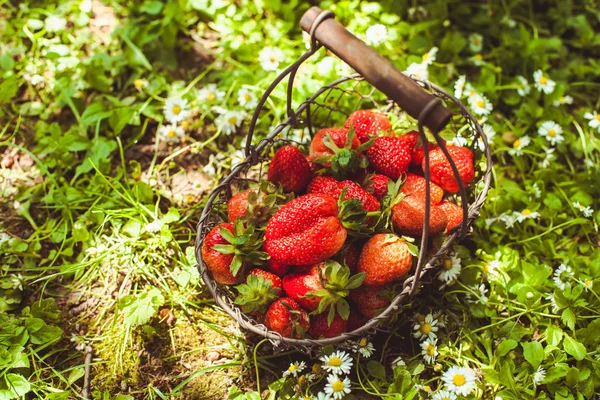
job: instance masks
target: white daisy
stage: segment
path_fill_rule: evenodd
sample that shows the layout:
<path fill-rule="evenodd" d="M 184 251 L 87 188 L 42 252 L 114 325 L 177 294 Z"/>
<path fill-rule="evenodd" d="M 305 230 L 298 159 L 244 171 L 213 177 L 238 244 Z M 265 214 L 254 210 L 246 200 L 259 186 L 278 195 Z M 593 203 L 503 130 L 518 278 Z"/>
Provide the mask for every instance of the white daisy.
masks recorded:
<path fill-rule="evenodd" d="M 573 272 L 571 268 L 561 264 L 554 272 L 553 280 L 555 284 L 560 290 L 564 290 L 572 285 L 566 280 L 574 276 Z"/>
<path fill-rule="evenodd" d="M 367 358 L 371 357 L 375 350 L 375 349 L 372 343 L 370 342 L 365 338 L 361 338 L 356 347 L 355 348 L 363 357 Z"/>
<path fill-rule="evenodd" d="M 508 214 L 504 213 L 498 216 L 498 220 L 499 220 L 505 223 L 506 228 L 511 228 L 513 227 L 515 222 L 516 222 L 516 216 L 513 215 L 515 214 Z"/>
<path fill-rule="evenodd" d="M 254 94 L 247 89 L 245 88 L 241 88 L 238 92 L 238 103 L 243 107 L 247 109 L 253 109 L 257 106 L 258 102 L 258 100 Z"/>
<path fill-rule="evenodd" d="M 436 343 L 437 343 L 437 339 L 427 339 L 420 344 L 422 349 L 421 353 L 423 356 L 425 362 L 429 364 L 433 364 L 438 354 Z"/>
<path fill-rule="evenodd" d="M 181 138 L 184 136 L 185 132 L 183 128 L 174 124 L 169 125 L 164 125 L 160 127 L 159 132 L 162 139 L 168 143 L 179 143 Z"/>
<path fill-rule="evenodd" d="M 488 142 L 492 142 L 496 135 L 496 132 L 493 127 L 489 124 L 484 124 L 482 127 L 483 132 L 486 136 L 488 140 Z"/>
<path fill-rule="evenodd" d="M 457 136 L 451 140 L 451 142 L 454 146 L 463 147 L 467 146 L 468 142 L 466 138 L 462 136 Z"/>
<path fill-rule="evenodd" d="M 387 29 L 384 25 L 380 24 L 376 24 L 369 27 L 366 32 L 366 40 L 369 44 L 376 45 L 380 44 L 386 40 L 388 36 Z"/>
<path fill-rule="evenodd" d="M 325 393 L 326 393 L 334 399 L 337 400 L 342 399 L 345 395 L 350 393 L 351 391 L 350 387 L 351 383 L 350 379 L 346 378 L 342 378 L 335 374 L 330 374 L 327 379 L 327 384 L 324 389 Z"/>
<path fill-rule="evenodd" d="M 480 94 L 476 94 L 476 95 L 469 97 L 468 101 L 472 110 L 475 114 L 482 115 L 487 115 L 493 110 L 492 105 L 490 101 L 484 96 Z"/>
<path fill-rule="evenodd" d="M 453 393 L 449 391 L 444 390 L 440 390 L 440 391 L 432 395 L 432 400 L 456 400 L 457 398 L 456 394 Z"/>
<path fill-rule="evenodd" d="M 231 154 L 230 158 L 231 166 L 232 168 L 238 165 L 244 161 L 246 157 L 245 151 L 241 149 L 238 149 Z"/>
<path fill-rule="evenodd" d="M 164 224 L 162 221 L 158 220 L 155 220 L 151 222 L 147 224 L 146 223 L 145 229 L 147 232 L 154 233 L 161 231 L 162 228 Z"/>
<path fill-rule="evenodd" d="M 347 374 L 350 372 L 353 362 L 349 354 L 343 351 L 338 350 L 330 355 L 325 355 L 319 358 L 323 363 L 322 368 L 329 372 L 333 374 Z"/>
<path fill-rule="evenodd" d="M 519 86 L 517 89 L 517 93 L 522 97 L 530 93 L 531 88 L 526 78 L 522 76 L 517 76 L 516 78 L 519 82 Z"/>
<path fill-rule="evenodd" d="M 495 259 L 488 263 L 484 266 L 484 270 L 488 279 L 488 280 L 492 280 L 496 279 L 499 275 L 501 271 L 502 267 L 502 263 L 499 260 Z"/>
<path fill-rule="evenodd" d="M 477 303 L 483 304 L 483 305 L 487 303 L 488 299 L 487 295 L 488 291 L 488 290 L 483 283 L 479 285 L 474 285 L 470 287 L 475 293 L 476 291 L 476 295 L 478 298 L 476 302 Z"/>
<path fill-rule="evenodd" d="M 475 373 L 471 368 L 454 366 L 443 374 L 441 379 L 445 384 L 448 390 L 460 395 L 467 396 L 475 387 Z"/>
<path fill-rule="evenodd" d="M 536 219 L 540 217 L 540 213 L 538 212 L 533 212 L 529 209 L 524 209 L 523 211 L 519 212 L 514 212 L 517 222 L 522 222 L 526 220 L 527 219 Z"/>
<path fill-rule="evenodd" d="M 523 154 L 522 150 L 530 144 L 530 140 L 529 136 L 524 136 L 520 138 L 519 138 L 513 142 L 513 148 L 508 151 L 509 154 L 514 156 L 517 155 L 519 156 Z"/>
<path fill-rule="evenodd" d="M 245 113 L 238 111 L 228 111 L 218 116 L 215 120 L 216 125 L 221 131 L 227 135 L 233 134 L 242 123 L 245 117 Z"/>
<path fill-rule="evenodd" d="M 198 100 L 203 103 L 207 105 L 212 105 L 223 100 L 225 95 L 225 92 L 218 89 L 217 85 L 213 83 L 207 85 L 198 91 Z"/>
<path fill-rule="evenodd" d="M 319 392 L 316 396 L 313 396 L 313 400 L 330 400 L 332 399 L 327 393 L 323 392 Z"/>
<path fill-rule="evenodd" d="M 539 366 L 533 376 L 533 382 L 536 386 L 540 384 L 545 380 L 546 374 L 546 370 Z"/>
<path fill-rule="evenodd" d="M 437 48 L 439 47 L 432 47 L 429 51 L 422 56 L 422 63 L 426 64 L 427 65 L 431 65 L 436 59 L 437 53 L 439 49 Z"/>
<path fill-rule="evenodd" d="M 260 51 L 259 56 L 259 62 L 264 71 L 276 71 L 278 68 L 280 63 L 284 61 L 284 54 L 279 48 L 273 47 L 265 47 Z"/>
<path fill-rule="evenodd" d="M 300 361 L 302 362 L 297 362 L 291 363 L 287 370 L 283 373 L 283 377 L 290 376 L 297 377 L 299 373 L 303 371 L 306 367 L 306 365 L 304 361 Z"/>
<path fill-rule="evenodd" d="M 441 281 L 447 283 L 457 278 L 461 271 L 462 266 L 461 265 L 461 259 L 455 255 L 450 258 L 446 258 L 442 263 L 442 271 L 439 273 L 438 278 Z"/>
<path fill-rule="evenodd" d="M 573 103 L 573 99 L 571 96 L 565 95 L 567 96 L 562 96 L 558 99 L 553 102 L 553 106 L 556 107 L 566 104 L 571 104 Z"/>
<path fill-rule="evenodd" d="M 406 75 L 411 76 L 424 81 L 428 80 L 429 75 L 428 74 L 427 64 L 423 63 L 413 63 L 408 66 L 408 67 L 405 72 Z"/>
<path fill-rule="evenodd" d="M 595 111 L 591 112 L 593 113 L 587 112 L 584 114 L 584 118 L 589 120 L 588 124 L 591 128 L 600 129 L 600 114 L 599 114 Z"/>
<path fill-rule="evenodd" d="M 429 338 L 430 339 L 435 339 L 437 336 L 436 332 L 438 331 L 437 321 L 433 318 L 432 314 L 428 314 L 423 321 L 418 322 L 417 321 L 413 327 L 414 332 L 413 333 L 414 337 L 420 340 Z"/>
<path fill-rule="evenodd" d="M 592 216 L 594 211 L 590 206 L 584 206 L 578 202 L 573 202 L 572 205 L 581 212 L 582 212 L 583 215 L 588 218 Z"/>
<path fill-rule="evenodd" d="M 479 66 L 483 65 L 485 62 L 482 55 L 483 54 L 477 54 L 473 55 L 470 59 L 473 63 L 474 65 Z"/>
<path fill-rule="evenodd" d="M 455 83 L 454 88 L 454 95 L 457 99 L 462 97 L 466 82 L 466 75 L 461 75 L 457 80 Z"/>
<path fill-rule="evenodd" d="M 477 33 L 473 33 L 468 36 L 469 48 L 471 48 L 469 49 L 475 53 L 479 53 L 483 48 L 483 36 Z"/>
<path fill-rule="evenodd" d="M 188 118 L 189 112 L 187 108 L 188 104 L 187 100 L 179 98 L 173 97 L 169 97 L 165 102 L 163 110 L 166 120 L 171 123 L 177 123 L 182 121 Z"/>
<path fill-rule="evenodd" d="M 54 15 L 50 15 L 45 19 L 44 23 L 45 27 L 48 32 L 57 32 L 64 31 L 66 27 L 67 23 L 66 19 L 62 17 Z"/>
<path fill-rule="evenodd" d="M 549 148 L 543 147 L 543 149 L 546 154 L 545 158 L 539 163 L 540 167 L 543 168 L 548 168 L 555 157 L 554 156 L 555 148 Z"/>
<path fill-rule="evenodd" d="M 536 198 L 540 198 L 541 196 L 541 190 L 538 185 L 537 183 L 534 183 L 531 188 Z"/>
<path fill-rule="evenodd" d="M 406 366 L 406 364 L 404 360 L 403 360 L 401 356 L 398 356 L 397 358 L 392 361 L 392 367 L 394 368 L 402 366 Z"/>
<path fill-rule="evenodd" d="M 544 74 L 542 70 L 536 70 L 533 75 L 534 81 L 534 85 L 538 91 L 543 92 L 546 94 L 551 94 L 554 90 L 556 83 L 552 80 L 546 76 Z"/>
<path fill-rule="evenodd" d="M 148 81 L 144 79 L 136 79 L 135 78 L 134 83 L 135 88 L 141 91 L 142 90 L 148 86 Z"/>
<path fill-rule="evenodd" d="M 438 321 L 437 326 L 440 327 L 446 327 L 447 322 L 447 318 L 440 309 L 437 311 L 432 313 L 433 318 L 437 320 Z"/>
<path fill-rule="evenodd" d="M 472 96 L 473 97 L 478 95 L 478 93 L 475 89 L 470 83 L 466 83 L 465 88 L 464 94 L 469 100 Z"/>
<path fill-rule="evenodd" d="M 544 137 L 553 145 L 560 143 L 564 140 L 564 136 L 562 136 L 563 131 L 562 127 L 553 121 L 544 121 L 540 126 L 537 133 Z"/>
<path fill-rule="evenodd" d="M 218 155 L 211 154 L 205 166 L 203 166 L 203 172 L 210 176 L 214 176 L 217 172 L 217 170 L 221 165 L 222 167 L 222 162 L 225 156 L 224 157 L 223 153 L 219 153 Z"/>

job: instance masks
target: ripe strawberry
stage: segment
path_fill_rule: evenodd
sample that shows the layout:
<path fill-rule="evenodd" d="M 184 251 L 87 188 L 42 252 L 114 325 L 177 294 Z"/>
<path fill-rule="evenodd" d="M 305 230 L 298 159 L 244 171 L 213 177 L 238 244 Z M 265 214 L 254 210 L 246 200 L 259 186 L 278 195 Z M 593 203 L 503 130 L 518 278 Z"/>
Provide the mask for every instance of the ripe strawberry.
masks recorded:
<path fill-rule="evenodd" d="M 425 199 L 422 197 L 411 195 L 402 200 L 392 208 L 392 222 L 398 233 L 414 237 L 420 237 L 423 229 L 425 214 Z M 430 212 L 429 233 L 432 236 L 443 232 L 447 225 L 448 221 L 447 216 L 439 206 L 431 204 Z"/>
<path fill-rule="evenodd" d="M 399 138 L 409 146 L 412 152 L 412 156 L 411 165 L 418 166 L 420 167 L 424 156 L 424 150 L 422 144 L 419 143 L 420 133 L 413 130 L 406 133 Z M 433 143 L 427 142 L 430 150 L 436 147 Z"/>
<path fill-rule="evenodd" d="M 283 291 L 283 287 L 280 278 L 269 272 L 259 269 L 253 269 L 248 274 L 245 283 L 235 287 L 239 293 L 234 302 L 235 304 L 242 305 L 242 310 L 247 313 L 252 313 L 256 312 L 263 313 L 269 304 L 281 295 Z"/>
<path fill-rule="evenodd" d="M 414 195 L 425 196 L 426 192 L 426 180 L 424 177 L 410 173 L 408 173 L 405 181 L 400 191 L 406 195 L 416 194 Z M 430 196 L 432 204 L 437 204 L 441 202 L 444 194 L 443 190 L 439 186 L 434 183 L 430 183 Z"/>
<path fill-rule="evenodd" d="M 373 173 L 375 174 L 370 174 L 365 177 L 362 182 L 362 187 L 374 196 L 377 200 L 381 200 L 384 196 L 388 194 L 388 184 L 390 180 L 387 176 L 380 174 Z"/>
<path fill-rule="evenodd" d="M 343 245 L 347 236 L 347 232 L 338 216 L 338 205 L 336 200 L 331 196 L 319 194 L 306 194 L 292 200 L 280 208 L 267 223 L 265 235 L 265 242 L 264 246 L 268 254 L 276 261 L 286 265 L 293 265 L 298 266 L 314 264 L 325 260 L 335 254 Z"/>
<path fill-rule="evenodd" d="M 429 153 L 430 170 L 431 180 L 440 186 L 446 191 L 452 193 L 458 192 L 459 187 L 450 164 L 446 158 L 441 148 L 435 148 Z M 460 178 L 465 186 L 474 180 L 474 176 L 473 154 L 468 148 L 453 146 L 446 146 L 447 149 L 459 172 Z M 425 169 L 425 159 L 422 163 L 422 168 Z"/>
<path fill-rule="evenodd" d="M 369 212 L 374 212 L 379 210 L 380 205 L 378 200 L 359 185 L 353 181 L 347 180 L 339 182 L 331 177 L 317 177 L 312 180 L 307 189 L 307 193 L 318 193 L 330 195 L 336 199 L 340 197 L 345 188 L 347 190 L 343 200 L 353 199 L 357 199 L 361 202 L 363 209 Z"/>
<path fill-rule="evenodd" d="M 325 128 L 318 131 L 312 139 L 309 152 L 309 158 L 313 159 L 324 156 L 330 156 L 334 154 L 334 150 L 327 146 L 325 142 L 327 141 L 326 137 L 329 137 L 335 145 L 339 148 L 345 147 L 346 142 L 348 135 L 348 129 L 344 128 Z M 361 144 L 358 138 L 354 136 L 351 142 L 351 149 L 355 149 Z M 330 166 L 330 162 L 322 165 Z"/>
<path fill-rule="evenodd" d="M 423 146 L 417 146 L 414 151 L 413 154 L 412 158 L 411 165 L 420 167 L 421 169 L 425 155 Z M 432 143 L 428 143 L 428 146 L 430 151 L 438 147 Z"/>
<path fill-rule="evenodd" d="M 438 205 L 446 214 L 448 219 L 448 223 L 446 229 L 448 232 L 453 228 L 461 224 L 463 220 L 463 208 L 460 206 L 450 202 L 444 201 Z"/>
<path fill-rule="evenodd" d="M 317 309 L 321 299 L 318 297 L 305 297 L 308 293 L 317 291 L 323 289 L 322 278 L 324 266 L 324 263 L 320 263 L 315 265 L 295 269 L 294 272 L 283 277 L 282 284 L 287 296 L 293 299 L 305 309 L 313 311 Z"/>
<path fill-rule="evenodd" d="M 307 314 L 293 299 L 287 298 L 282 298 L 273 302 L 266 312 L 264 324 L 269 329 L 280 334 L 284 337 L 291 338 L 302 338 L 310 326 L 310 321 Z"/>
<path fill-rule="evenodd" d="M 268 261 L 267 259 L 267 269 L 271 272 L 281 277 L 285 276 L 289 270 L 289 266 L 285 265 L 282 264 L 270 257 Z"/>
<path fill-rule="evenodd" d="M 241 218 L 244 223 L 251 223 L 257 226 L 263 226 L 266 221 L 272 216 L 279 206 L 286 198 L 282 193 L 282 189 L 267 181 L 262 181 L 258 188 L 253 188 L 242 191 L 231 197 L 228 203 L 228 214 L 230 222 L 234 222 L 237 218 Z"/>
<path fill-rule="evenodd" d="M 314 193 L 327 194 L 337 199 L 339 196 L 339 194 L 336 195 L 338 182 L 335 178 L 327 176 L 317 176 L 311 180 L 307 187 L 306 192 L 309 193 Z"/>
<path fill-rule="evenodd" d="M 387 176 L 395 181 L 407 170 L 412 158 L 412 153 L 408 145 L 400 140 L 400 138 L 393 136 L 387 137 L 384 136 L 375 138 L 373 146 L 368 149 L 366 153 L 371 166 L 378 172 Z"/>
<path fill-rule="evenodd" d="M 420 135 L 418 131 L 412 130 L 400 136 L 399 137 L 402 143 L 405 143 L 412 150 L 414 150 L 419 140 Z"/>
<path fill-rule="evenodd" d="M 356 132 L 356 134 L 361 143 L 365 143 L 372 137 L 377 135 L 381 131 L 388 131 L 391 126 L 389 119 L 385 114 L 378 111 L 364 110 L 357 110 L 350 115 L 344 124 L 344 128 L 350 128 L 351 125 Z"/>
<path fill-rule="evenodd" d="M 403 277 L 410 269 L 412 266 L 413 255 L 407 241 L 393 234 L 385 234 L 381 233 L 375 235 L 366 242 L 362 250 L 359 260 L 358 267 L 358 271 L 366 273 L 364 284 L 368 286 L 382 286 L 396 281 Z"/>
<path fill-rule="evenodd" d="M 268 172 L 268 177 L 269 181 L 275 184 L 280 184 L 285 192 L 293 192 L 298 193 L 304 190 L 311 177 L 311 168 L 303 153 L 297 148 L 291 145 L 286 145 L 277 150 L 271 162 Z"/>
<path fill-rule="evenodd" d="M 381 313 L 390 303 L 390 299 L 386 296 L 388 295 L 387 291 L 379 287 L 374 287 L 364 286 L 359 289 L 354 290 L 350 293 L 350 297 L 362 315 L 368 318 L 372 318 Z"/>
<path fill-rule="evenodd" d="M 314 338 L 318 338 L 322 337 L 327 338 L 335 337 L 347 331 L 348 321 L 343 319 L 340 315 L 336 313 L 331 324 L 328 324 L 328 317 L 326 313 L 323 313 L 312 316 L 310 326 L 308 333 Z"/>
<path fill-rule="evenodd" d="M 360 254 L 362 250 L 362 246 L 360 246 L 356 243 L 352 243 L 348 248 L 344 257 L 343 261 L 345 265 L 349 267 L 352 274 L 357 272 L 359 257 L 360 259 Z"/>
<path fill-rule="evenodd" d="M 249 264 L 260 264 L 267 260 L 268 256 L 265 252 L 259 251 L 261 244 L 260 236 L 255 230 L 252 224 L 245 226 L 239 218 L 234 224 L 230 223 L 222 223 L 215 227 L 208 233 L 204 239 L 201 250 L 202 258 L 216 282 L 223 284 L 234 284 L 238 283 L 241 275 L 239 272 L 242 266 Z"/>
<path fill-rule="evenodd" d="M 228 216 L 230 222 L 234 222 L 237 218 L 242 216 L 246 214 L 246 210 L 248 206 L 248 196 L 251 190 L 247 190 L 239 192 L 230 198 L 227 204 Z"/>

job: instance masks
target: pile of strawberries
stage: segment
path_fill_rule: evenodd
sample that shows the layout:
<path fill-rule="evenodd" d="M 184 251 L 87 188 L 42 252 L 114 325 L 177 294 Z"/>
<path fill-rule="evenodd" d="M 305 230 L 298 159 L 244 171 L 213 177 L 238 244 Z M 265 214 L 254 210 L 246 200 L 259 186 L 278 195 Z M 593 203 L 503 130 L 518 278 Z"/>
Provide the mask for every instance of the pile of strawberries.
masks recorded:
<path fill-rule="evenodd" d="M 268 171 L 268 179 L 234 195 L 227 203 L 228 222 L 221 223 L 207 234 L 202 245 L 202 258 L 217 283 L 235 286 L 236 302 L 245 313 L 285 337 L 332 337 L 356 329 L 389 305 L 394 293 L 394 284 L 401 282 L 416 262 L 417 243 L 422 233 L 425 214 L 426 179 L 421 175 L 425 164 L 423 147 L 418 132 L 412 131 L 400 135 L 394 132 L 386 115 L 377 111 L 359 110 L 350 115 L 343 127 L 322 129 L 313 137 L 307 157 L 297 146 L 285 145 L 275 152 Z M 427 142 L 429 147 L 431 208 L 429 232 L 432 237 L 446 233 L 462 222 L 463 208 L 444 199 L 445 194 L 457 193 L 458 185 L 449 163 L 441 149 Z M 472 152 L 467 148 L 447 145 L 447 149 L 457 167 L 464 185 L 471 183 L 475 176 Z"/>

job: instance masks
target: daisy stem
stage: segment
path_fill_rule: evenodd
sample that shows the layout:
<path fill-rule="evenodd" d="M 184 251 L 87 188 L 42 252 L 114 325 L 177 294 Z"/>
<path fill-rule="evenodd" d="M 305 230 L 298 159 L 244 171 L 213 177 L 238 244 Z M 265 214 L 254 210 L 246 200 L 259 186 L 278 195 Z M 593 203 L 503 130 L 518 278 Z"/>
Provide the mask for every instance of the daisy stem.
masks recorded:
<path fill-rule="evenodd" d="M 266 339 L 261 340 L 255 347 L 253 351 L 253 359 L 255 367 L 257 389 L 259 393 L 261 392 L 260 385 L 260 379 L 259 366 L 257 360 L 257 352 L 259 347 L 269 339 L 264 338 Z"/>
<path fill-rule="evenodd" d="M 551 227 L 546 231 L 542 233 L 535 236 L 532 236 L 526 239 L 520 241 L 514 242 L 518 244 L 519 244 L 531 241 L 532 240 L 538 239 L 550 233 L 555 230 L 570 226 L 571 225 L 575 225 L 580 224 L 584 222 L 588 222 L 589 220 L 581 218 L 576 218 L 576 219 L 569 221 L 566 222 L 553 227 Z"/>

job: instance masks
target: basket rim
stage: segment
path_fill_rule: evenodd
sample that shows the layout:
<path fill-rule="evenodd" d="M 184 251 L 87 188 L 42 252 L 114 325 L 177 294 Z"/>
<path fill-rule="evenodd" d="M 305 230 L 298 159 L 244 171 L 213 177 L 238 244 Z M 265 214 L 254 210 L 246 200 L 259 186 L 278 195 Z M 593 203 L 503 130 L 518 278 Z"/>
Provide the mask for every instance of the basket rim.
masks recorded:
<path fill-rule="evenodd" d="M 404 299 L 409 296 L 410 284 L 416 278 L 418 282 L 434 268 L 437 260 L 449 252 L 459 239 L 465 236 L 475 220 L 479 217 L 479 210 L 484 204 L 491 185 L 491 177 L 493 164 L 489 144 L 480 124 L 464 104 L 459 99 L 433 83 L 410 76 L 415 82 L 425 89 L 439 93 L 459 106 L 461 114 L 472 123 L 474 131 L 470 136 L 482 138 L 483 143 L 482 154 L 486 159 L 485 170 L 482 175 L 483 187 L 474 195 L 475 199 L 469 205 L 465 231 L 459 230 L 462 226 L 453 227 L 454 232 L 450 234 L 436 253 L 426 259 L 424 267 L 407 278 L 402 282 L 403 290 L 394 297 L 384 311 L 369 320 L 359 328 L 331 338 L 314 339 L 310 338 L 288 338 L 266 328 L 264 324 L 259 323 L 245 315 L 240 308 L 231 304 L 219 295 L 220 286 L 212 277 L 202 258 L 201 249 L 203 238 L 203 229 L 210 224 L 208 220 L 215 199 L 247 168 L 261 162 L 257 156 L 264 148 L 272 143 L 274 138 L 287 127 L 293 125 L 295 116 L 301 114 L 323 93 L 351 80 L 366 81 L 360 74 L 353 74 L 338 79 L 327 85 L 323 86 L 296 108 L 295 114 L 279 124 L 264 138 L 251 148 L 250 154 L 239 164 L 233 168 L 230 172 L 210 194 L 197 225 L 195 252 L 198 268 L 201 274 L 203 281 L 217 304 L 243 328 L 269 340 L 276 346 L 301 347 L 308 349 L 343 343 L 353 339 L 374 333 L 379 325 L 399 310 Z M 389 98 L 387 110 L 399 106 Z M 419 289 L 415 286 L 415 292 Z"/>

